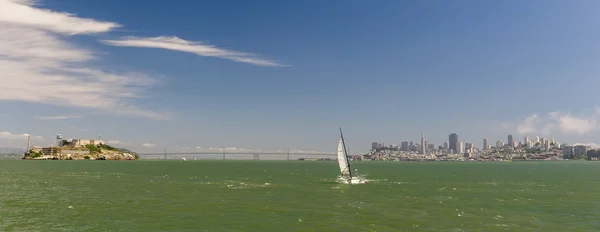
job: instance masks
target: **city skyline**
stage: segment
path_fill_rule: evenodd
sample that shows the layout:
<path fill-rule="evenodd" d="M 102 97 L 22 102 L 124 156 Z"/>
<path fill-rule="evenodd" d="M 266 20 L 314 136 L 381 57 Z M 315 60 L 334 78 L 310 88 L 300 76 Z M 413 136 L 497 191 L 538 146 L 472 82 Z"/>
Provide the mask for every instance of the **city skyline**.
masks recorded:
<path fill-rule="evenodd" d="M 404 140 L 418 141 L 421 133 L 430 144 L 442 147 L 451 132 L 458 133 L 460 140 L 480 146 L 484 136 L 492 146 L 500 139 L 507 143 L 507 134 L 512 134 L 515 141 L 522 141 L 524 136 L 553 137 L 564 143 L 600 143 L 600 105 L 596 99 L 596 88 L 600 83 L 597 65 L 600 55 L 596 50 L 600 32 L 591 29 L 600 17 L 596 12 L 600 2 L 518 1 L 487 2 L 461 1 L 418 2 L 386 1 L 377 4 L 363 1 L 316 1 L 286 2 L 267 0 L 256 3 L 243 2 L 195 1 L 178 4 L 159 1 L 149 4 L 145 1 L 56 1 L 0 0 L 0 108 L 0 147 L 24 147 L 24 134 L 32 134 L 32 144 L 50 145 L 58 132 L 68 138 L 93 139 L 100 135 L 110 144 L 142 152 L 161 152 L 166 145 L 169 149 L 209 151 L 213 149 L 248 150 L 288 150 L 331 152 L 336 150 L 338 125 L 343 128 L 347 145 L 353 153 L 366 153 L 372 141 L 400 144 Z"/>

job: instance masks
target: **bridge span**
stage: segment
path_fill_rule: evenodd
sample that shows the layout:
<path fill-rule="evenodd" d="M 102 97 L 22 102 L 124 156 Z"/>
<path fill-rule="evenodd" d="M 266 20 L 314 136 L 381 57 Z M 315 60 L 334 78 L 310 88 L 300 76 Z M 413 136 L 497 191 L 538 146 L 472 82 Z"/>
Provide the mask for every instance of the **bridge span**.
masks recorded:
<path fill-rule="evenodd" d="M 249 159 L 260 160 L 261 158 L 271 160 L 297 160 L 302 158 L 306 159 L 327 158 L 336 158 L 336 154 L 332 153 L 298 153 L 276 152 L 263 152 L 261 153 L 255 152 L 189 152 L 171 152 L 167 153 L 139 153 L 140 158 L 150 159 L 154 158 L 171 159 L 191 158 L 210 159 L 220 159 L 224 160 L 229 159 Z"/>

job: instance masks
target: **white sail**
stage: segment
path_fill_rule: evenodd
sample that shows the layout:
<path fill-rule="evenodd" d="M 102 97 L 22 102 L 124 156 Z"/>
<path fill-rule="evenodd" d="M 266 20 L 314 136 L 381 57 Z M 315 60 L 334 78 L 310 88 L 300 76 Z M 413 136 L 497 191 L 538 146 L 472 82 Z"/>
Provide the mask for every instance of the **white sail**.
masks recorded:
<path fill-rule="evenodd" d="M 342 137 L 340 137 L 339 144 L 338 143 L 337 157 L 342 177 L 349 178 L 351 177 L 349 164 L 348 163 L 347 156 L 346 152 L 344 148 L 344 142 Z"/>

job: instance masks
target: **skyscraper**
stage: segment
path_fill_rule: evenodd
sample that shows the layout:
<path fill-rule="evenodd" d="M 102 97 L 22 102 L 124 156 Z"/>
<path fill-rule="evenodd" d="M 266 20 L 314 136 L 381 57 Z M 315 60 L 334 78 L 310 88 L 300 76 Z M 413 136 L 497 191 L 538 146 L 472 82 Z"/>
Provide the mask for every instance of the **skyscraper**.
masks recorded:
<path fill-rule="evenodd" d="M 528 136 L 525 136 L 524 139 L 524 144 L 528 144 L 529 140 Z"/>
<path fill-rule="evenodd" d="M 515 145 L 513 138 L 513 136 L 509 134 L 508 137 L 508 146 L 510 147 L 514 147 Z"/>
<path fill-rule="evenodd" d="M 457 153 L 460 154 L 464 153 L 464 147 L 462 142 L 459 142 L 457 145 Z"/>
<path fill-rule="evenodd" d="M 409 145 L 408 141 L 403 141 L 401 144 L 400 150 L 403 151 L 408 151 L 409 149 Z"/>
<path fill-rule="evenodd" d="M 454 133 L 451 133 L 449 136 L 449 149 L 455 152 L 458 152 L 458 135 Z"/>
<path fill-rule="evenodd" d="M 424 134 L 422 134 L 421 139 L 421 145 L 420 143 L 421 149 L 420 148 L 421 154 L 426 155 L 427 151 L 426 150 L 426 146 L 424 138 Z"/>
<path fill-rule="evenodd" d="M 445 150 L 449 149 L 449 145 L 448 142 L 444 142 L 443 145 L 443 149 L 447 149 Z"/>
<path fill-rule="evenodd" d="M 465 149 L 473 149 L 473 143 L 465 143 Z"/>
<path fill-rule="evenodd" d="M 488 145 L 488 141 L 487 138 L 483 138 L 483 148 L 482 146 L 483 150 L 487 150 L 489 149 Z"/>

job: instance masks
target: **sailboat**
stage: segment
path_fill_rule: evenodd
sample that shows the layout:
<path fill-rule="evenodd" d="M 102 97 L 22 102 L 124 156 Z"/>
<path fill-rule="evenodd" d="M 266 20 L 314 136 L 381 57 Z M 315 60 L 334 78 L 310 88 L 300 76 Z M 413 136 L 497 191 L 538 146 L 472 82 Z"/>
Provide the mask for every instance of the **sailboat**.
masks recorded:
<path fill-rule="evenodd" d="M 344 140 L 342 131 L 340 126 L 340 139 L 338 144 L 337 157 L 340 170 L 340 178 L 346 183 L 350 184 L 354 184 L 363 183 L 363 182 L 358 176 L 357 177 L 355 172 L 354 175 L 353 175 L 348 158 L 348 155 Z"/>

